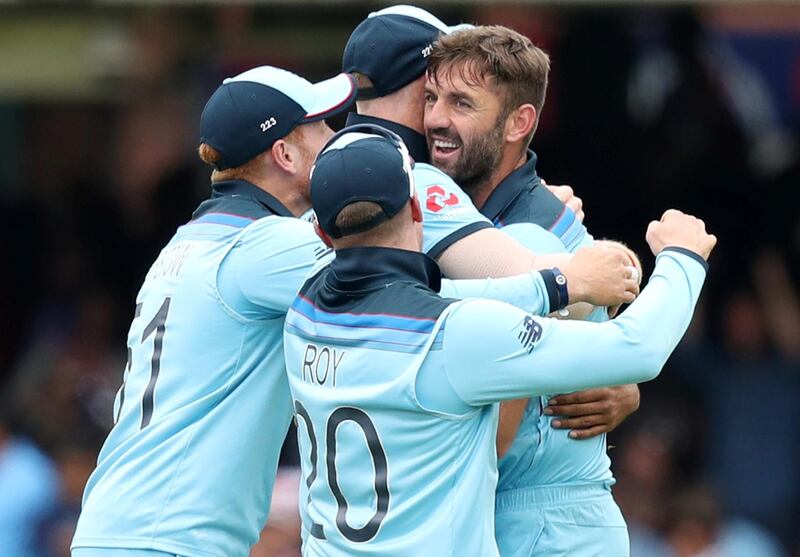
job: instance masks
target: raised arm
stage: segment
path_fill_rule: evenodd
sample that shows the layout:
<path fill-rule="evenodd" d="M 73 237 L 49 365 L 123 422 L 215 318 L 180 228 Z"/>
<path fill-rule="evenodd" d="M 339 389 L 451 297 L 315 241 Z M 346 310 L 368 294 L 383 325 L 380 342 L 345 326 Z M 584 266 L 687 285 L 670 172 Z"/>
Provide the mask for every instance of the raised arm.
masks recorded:
<path fill-rule="evenodd" d="M 706 274 L 705 260 L 717 239 L 706 233 L 702 221 L 675 211 L 668 211 L 659 223 L 652 223 L 648 231 L 648 241 L 657 257 L 656 267 L 648 285 L 624 315 L 613 321 L 601 324 L 536 319 L 514 308 L 493 302 L 476 300 L 464 303 L 453 310 L 446 324 L 444 343 L 447 376 L 454 390 L 466 404 L 481 405 L 502 400 L 603 386 L 646 381 L 655 377 L 687 328 Z"/>

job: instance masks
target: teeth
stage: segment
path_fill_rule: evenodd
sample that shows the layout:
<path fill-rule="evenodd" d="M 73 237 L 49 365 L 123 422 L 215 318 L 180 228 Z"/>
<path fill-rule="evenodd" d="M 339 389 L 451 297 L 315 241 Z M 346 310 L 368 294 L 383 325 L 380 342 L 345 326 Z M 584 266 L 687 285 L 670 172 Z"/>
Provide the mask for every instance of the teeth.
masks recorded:
<path fill-rule="evenodd" d="M 435 140 L 434 142 L 434 146 L 439 148 L 450 149 L 455 149 L 459 147 L 459 145 L 455 143 L 439 140 Z"/>

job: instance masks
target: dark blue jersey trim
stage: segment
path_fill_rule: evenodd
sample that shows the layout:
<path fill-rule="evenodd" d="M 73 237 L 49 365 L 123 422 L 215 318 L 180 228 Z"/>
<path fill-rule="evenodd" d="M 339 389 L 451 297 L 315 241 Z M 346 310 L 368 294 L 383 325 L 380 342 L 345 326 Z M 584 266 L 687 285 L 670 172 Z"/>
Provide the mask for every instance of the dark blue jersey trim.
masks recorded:
<path fill-rule="evenodd" d="M 480 230 L 487 228 L 492 228 L 492 224 L 485 221 L 478 221 L 461 228 L 447 236 L 438 242 L 428 251 L 427 255 L 432 258 L 436 259 L 451 246 L 458 241 Z"/>
<path fill-rule="evenodd" d="M 707 261 L 700 255 L 688 249 L 682 247 L 674 246 L 670 246 L 663 248 L 662 252 L 667 251 L 672 251 L 677 252 L 692 258 L 702 265 L 706 272 L 708 272 L 709 266 Z"/>

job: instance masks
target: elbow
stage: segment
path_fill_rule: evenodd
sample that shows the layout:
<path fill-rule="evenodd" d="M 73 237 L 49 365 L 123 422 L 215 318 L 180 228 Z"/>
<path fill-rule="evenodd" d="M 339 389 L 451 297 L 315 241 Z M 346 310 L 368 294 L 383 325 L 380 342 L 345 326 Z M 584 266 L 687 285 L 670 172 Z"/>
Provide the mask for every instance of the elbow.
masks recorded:
<path fill-rule="evenodd" d="M 665 364 L 669 354 L 655 346 L 642 346 L 643 349 L 636 359 L 640 366 L 641 375 L 636 382 L 644 382 L 653 380 L 660 374 Z"/>
<path fill-rule="evenodd" d="M 658 376 L 663 368 L 670 353 L 669 346 L 664 342 L 638 328 L 628 327 L 620 327 L 624 339 L 623 343 L 629 351 L 625 356 L 630 364 L 631 377 L 629 382 L 639 383 L 653 380 Z"/>

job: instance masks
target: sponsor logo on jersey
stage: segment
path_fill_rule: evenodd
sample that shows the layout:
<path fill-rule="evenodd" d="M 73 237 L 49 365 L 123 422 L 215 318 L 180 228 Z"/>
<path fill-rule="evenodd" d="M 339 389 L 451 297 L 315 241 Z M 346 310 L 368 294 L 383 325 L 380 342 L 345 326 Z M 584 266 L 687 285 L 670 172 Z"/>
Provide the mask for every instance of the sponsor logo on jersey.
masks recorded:
<path fill-rule="evenodd" d="M 447 193 L 443 187 L 439 185 L 432 185 L 427 188 L 426 195 L 426 206 L 428 210 L 435 213 L 440 211 L 449 206 L 453 206 L 459 203 L 458 197 L 453 193 Z"/>
<path fill-rule="evenodd" d="M 529 353 L 532 351 L 535 345 L 541 338 L 543 329 L 542 326 L 529 315 L 525 317 L 522 329 L 518 335 L 518 339 L 525 350 Z"/>

